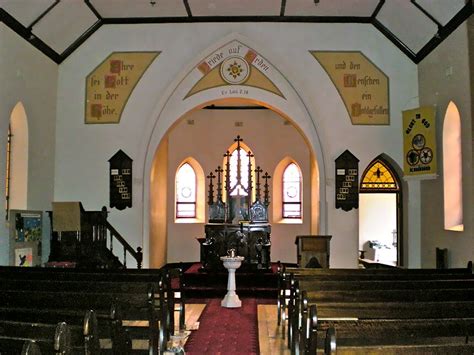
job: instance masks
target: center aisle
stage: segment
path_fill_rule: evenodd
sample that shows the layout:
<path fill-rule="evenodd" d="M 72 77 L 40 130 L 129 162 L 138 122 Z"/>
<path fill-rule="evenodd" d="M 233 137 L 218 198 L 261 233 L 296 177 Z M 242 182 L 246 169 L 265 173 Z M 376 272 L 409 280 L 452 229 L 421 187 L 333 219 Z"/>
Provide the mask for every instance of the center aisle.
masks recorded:
<path fill-rule="evenodd" d="M 207 304 L 199 320 L 199 330 L 192 332 L 185 346 L 185 350 L 187 355 L 212 354 L 259 354 L 257 312 L 257 302 L 255 298 L 242 298 L 242 308 L 224 308 L 220 306 L 221 299 L 210 299 Z"/>

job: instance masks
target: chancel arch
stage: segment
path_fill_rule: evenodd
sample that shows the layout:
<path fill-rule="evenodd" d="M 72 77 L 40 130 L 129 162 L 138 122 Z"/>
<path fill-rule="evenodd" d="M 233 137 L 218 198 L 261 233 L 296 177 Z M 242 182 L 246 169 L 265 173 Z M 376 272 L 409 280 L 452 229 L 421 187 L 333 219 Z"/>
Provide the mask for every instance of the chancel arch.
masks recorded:
<path fill-rule="evenodd" d="M 284 119 L 279 123 L 284 126 L 286 121 L 300 136 L 300 141 L 305 145 L 308 156 L 308 181 L 317 181 L 316 191 L 311 191 L 312 198 L 307 200 L 308 207 L 317 222 L 312 223 L 309 218 L 306 225 L 301 226 L 302 230 L 298 231 L 293 235 L 304 233 L 325 234 L 327 226 L 325 195 L 325 188 L 318 183 L 325 180 L 324 160 L 321 146 L 315 124 L 294 86 L 283 76 L 281 72 L 273 67 L 268 76 L 269 80 L 277 84 L 281 96 L 262 89 L 250 87 L 240 90 L 231 90 L 223 93 L 223 87 L 215 87 L 204 90 L 185 98 L 198 79 L 196 75 L 196 69 L 205 57 L 222 47 L 234 41 L 241 43 L 252 43 L 238 35 L 234 34 L 228 38 L 220 42 L 202 54 L 171 84 L 168 92 L 158 103 L 153 114 L 156 118 L 150 121 L 149 131 L 151 132 L 149 139 L 143 147 L 145 151 L 144 174 L 144 194 L 151 197 L 145 199 L 143 208 L 144 258 L 146 260 L 151 251 L 150 244 L 155 237 L 168 242 L 166 249 L 168 261 L 176 257 L 170 254 L 175 250 L 186 245 L 185 241 L 179 241 L 175 238 L 169 238 L 170 228 L 162 235 L 153 235 L 149 232 L 156 229 L 157 223 L 150 213 L 155 208 L 151 207 L 155 198 L 152 193 L 154 181 L 149 177 L 153 167 L 162 166 L 170 163 L 169 158 L 165 153 L 161 156 L 168 161 L 162 164 L 155 161 L 155 157 L 160 156 L 158 148 L 165 137 L 169 144 L 171 138 L 168 134 L 179 122 L 190 114 L 202 112 L 202 108 L 222 102 L 238 101 L 247 105 L 263 106 Z M 215 158 L 215 162 L 222 162 L 222 148 L 227 149 L 228 145 L 220 147 L 215 143 L 212 147 L 199 146 Z M 287 238 L 285 246 L 277 247 L 276 256 L 280 253 L 287 252 L 294 242 Z M 211 168 L 202 162 L 202 166 L 207 176 Z M 199 230 L 187 231 L 195 239 Z M 281 158 L 275 156 L 273 169 Z M 262 55 L 266 50 L 259 49 L 254 51 Z M 234 138 L 239 129 L 235 128 L 231 137 Z M 282 143 L 275 139 L 271 144 Z M 319 230 L 314 230 L 311 226 L 315 226 Z M 172 228 L 176 228 L 177 224 L 173 224 Z M 171 240 L 174 245 L 168 245 Z M 216 112 L 210 116 L 217 116 Z M 196 138 L 189 138 L 191 142 Z M 199 125 L 196 119 L 195 126 Z M 265 132 L 264 126 L 261 132 Z"/>
<path fill-rule="evenodd" d="M 380 155 L 369 164 L 364 171 L 361 177 L 359 193 L 359 250 L 364 258 L 390 265 L 402 265 L 403 261 L 403 232 L 402 221 L 403 217 L 402 198 L 402 186 L 401 181 L 392 165 L 384 155 Z"/>

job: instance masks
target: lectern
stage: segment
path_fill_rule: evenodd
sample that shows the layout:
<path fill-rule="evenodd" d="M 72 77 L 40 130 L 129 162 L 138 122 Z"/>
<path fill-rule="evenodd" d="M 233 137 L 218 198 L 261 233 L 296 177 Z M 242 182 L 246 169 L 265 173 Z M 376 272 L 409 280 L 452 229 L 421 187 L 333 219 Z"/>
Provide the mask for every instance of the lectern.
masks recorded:
<path fill-rule="evenodd" d="M 306 235 L 302 236 L 297 236 L 295 242 L 297 246 L 297 259 L 298 267 L 308 267 L 309 263 L 312 258 L 316 258 L 319 263 L 320 267 L 325 268 L 329 268 L 330 252 L 330 241 L 333 236 L 327 235 Z"/>

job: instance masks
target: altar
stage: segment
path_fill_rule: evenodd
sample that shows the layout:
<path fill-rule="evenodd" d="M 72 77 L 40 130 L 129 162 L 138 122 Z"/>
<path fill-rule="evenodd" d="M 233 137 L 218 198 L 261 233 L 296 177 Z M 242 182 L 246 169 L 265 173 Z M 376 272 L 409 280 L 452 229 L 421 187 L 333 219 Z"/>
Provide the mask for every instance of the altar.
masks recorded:
<path fill-rule="evenodd" d="M 268 219 L 269 193 L 269 186 L 268 181 L 271 177 L 258 166 L 255 167 L 255 159 L 251 151 L 243 149 L 241 145 L 242 139 L 238 135 L 235 140 L 236 144 L 236 149 L 225 154 L 225 168 L 223 169 L 219 166 L 207 176 L 209 180 L 209 193 L 208 197 L 209 213 L 209 220 L 204 229 L 205 238 L 199 238 L 202 270 L 209 271 L 223 270 L 221 257 L 227 255 L 230 249 L 234 249 L 236 255 L 244 257 L 240 270 L 267 270 L 271 268 L 270 260 L 271 238 L 270 240 L 271 228 Z M 214 193 L 214 179 L 216 179 L 216 197 Z"/>

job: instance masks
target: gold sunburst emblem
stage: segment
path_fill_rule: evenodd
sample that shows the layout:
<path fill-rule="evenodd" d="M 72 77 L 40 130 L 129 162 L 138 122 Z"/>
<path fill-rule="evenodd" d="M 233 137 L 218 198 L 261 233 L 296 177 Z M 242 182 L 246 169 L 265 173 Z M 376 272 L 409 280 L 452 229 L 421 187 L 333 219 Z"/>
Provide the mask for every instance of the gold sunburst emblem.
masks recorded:
<path fill-rule="evenodd" d="M 227 70 L 231 76 L 232 75 L 234 79 L 235 79 L 240 76 L 243 71 L 243 70 L 240 64 L 238 64 L 235 60 L 232 64 L 231 63 L 227 69 Z"/>
<path fill-rule="evenodd" d="M 245 82 L 248 78 L 250 74 L 250 70 L 248 62 L 244 58 L 236 56 L 232 56 L 225 59 L 221 64 L 220 72 L 222 79 L 228 83 L 233 85 L 238 84 Z"/>

